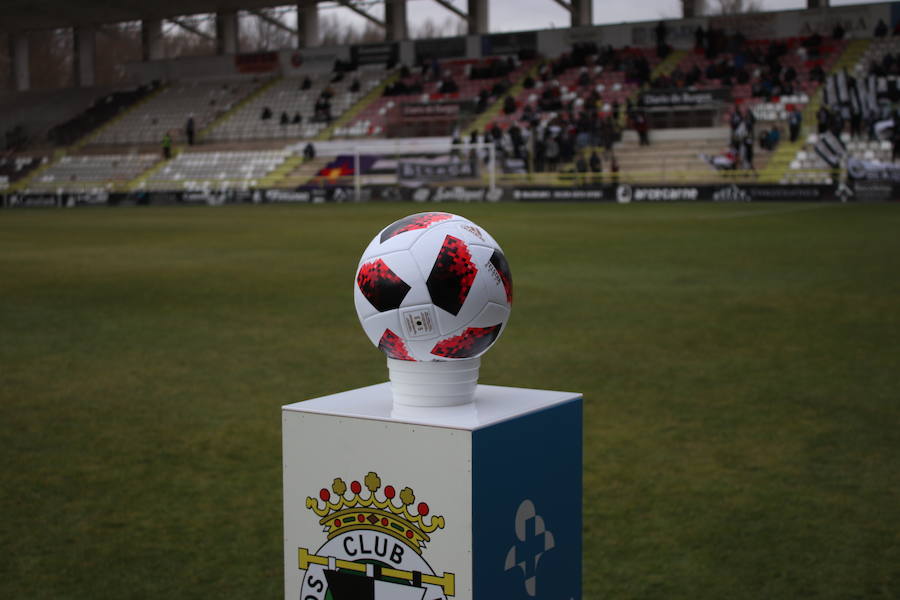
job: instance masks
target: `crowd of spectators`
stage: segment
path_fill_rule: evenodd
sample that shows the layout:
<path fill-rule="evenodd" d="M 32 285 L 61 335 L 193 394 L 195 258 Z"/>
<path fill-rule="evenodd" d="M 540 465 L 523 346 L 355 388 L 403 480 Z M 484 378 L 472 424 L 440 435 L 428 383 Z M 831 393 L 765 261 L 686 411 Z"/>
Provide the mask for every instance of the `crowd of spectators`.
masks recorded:
<path fill-rule="evenodd" d="M 777 96 L 795 94 L 800 76 L 794 66 L 783 66 L 783 58 L 790 52 L 789 47 L 784 41 L 774 41 L 765 46 L 749 43 L 740 32 L 730 36 L 718 30 L 698 28 L 695 35 L 695 51 L 704 54 L 708 64 L 703 69 L 696 63 L 686 70 L 677 67 L 668 74 L 658 76 L 650 83 L 654 89 L 687 88 L 714 81 L 717 86 L 728 87 L 735 85 L 751 85 L 751 96 L 759 98 L 770 99 Z M 822 36 L 815 34 L 803 40 L 800 52 L 809 57 L 818 57 L 824 42 Z M 825 72 L 817 61 L 808 72 L 808 80 L 820 83 L 824 82 Z M 838 35 L 843 36 L 842 31 L 836 31 Z"/>

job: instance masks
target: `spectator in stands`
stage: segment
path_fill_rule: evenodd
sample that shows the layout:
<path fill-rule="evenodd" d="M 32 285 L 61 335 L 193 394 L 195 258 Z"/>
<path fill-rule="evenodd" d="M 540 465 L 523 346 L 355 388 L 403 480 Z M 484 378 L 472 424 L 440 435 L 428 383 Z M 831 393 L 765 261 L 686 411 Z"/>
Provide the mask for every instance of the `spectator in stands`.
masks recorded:
<path fill-rule="evenodd" d="M 308 142 L 304 148 L 303 153 L 304 158 L 306 161 L 310 161 L 314 159 L 316 155 L 316 151 L 314 146 L 312 142 Z"/>
<path fill-rule="evenodd" d="M 892 147 L 892 162 L 897 160 L 900 155 L 900 126 L 896 125 L 897 121 L 895 121 L 895 126 L 893 127 L 891 139 Z"/>
<path fill-rule="evenodd" d="M 186 123 L 185 130 L 185 135 L 189 146 L 194 144 L 195 128 L 195 124 L 193 116 L 194 115 L 190 115 Z"/>
<path fill-rule="evenodd" d="M 285 126 L 289 124 L 290 122 L 290 118 L 285 110 L 281 113 L 280 120 L 280 124 L 281 126 Z"/>
<path fill-rule="evenodd" d="M 504 100 L 503 111 L 507 115 L 511 115 L 515 113 L 517 109 L 516 103 L 511 95 L 507 95 Z"/>
<path fill-rule="evenodd" d="M 809 77 L 810 81 L 819 83 L 820 84 L 824 83 L 826 75 L 820 64 L 816 64 L 810 71 Z"/>
<path fill-rule="evenodd" d="M 705 161 L 716 170 L 736 170 L 738 158 L 733 149 L 729 148 L 724 154 L 712 156 L 700 153 L 699 158 Z"/>
<path fill-rule="evenodd" d="M 162 146 L 162 151 L 164 159 L 169 160 L 172 156 L 172 139 L 168 131 L 163 135 Z"/>
<path fill-rule="evenodd" d="M 302 82 L 301 87 L 300 89 L 305 91 L 310 89 L 312 85 L 312 83 L 309 77 L 305 76 Z"/>
<path fill-rule="evenodd" d="M 791 142 L 795 142 L 798 138 L 802 121 L 802 114 L 798 107 L 794 106 L 789 115 L 788 122 Z"/>
<path fill-rule="evenodd" d="M 744 169 L 755 170 L 754 163 L 754 140 L 752 135 L 746 135 L 743 139 L 741 145 L 742 165 Z"/>
<path fill-rule="evenodd" d="M 324 122 L 328 123 L 332 120 L 331 111 L 331 105 L 329 100 L 323 92 L 316 101 L 314 108 L 314 120 L 318 122 Z"/>
<path fill-rule="evenodd" d="M 796 69 L 792 66 L 790 66 L 785 70 L 783 78 L 786 83 L 792 83 L 796 80 L 797 76 Z"/>
<path fill-rule="evenodd" d="M 302 122 L 302 117 L 299 112 L 295 112 L 295 114 L 291 121 L 292 124 L 301 124 Z"/>
<path fill-rule="evenodd" d="M 589 163 L 590 169 L 593 173 L 598 174 L 602 173 L 602 160 L 595 147 L 590 154 Z"/>
<path fill-rule="evenodd" d="M 694 33 L 695 43 L 694 47 L 696 51 L 701 51 L 705 50 L 706 42 L 706 34 L 702 26 L 698 26 Z"/>
<path fill-rule="evenodd" d="M 459 86 L 452 77 L 448 74 L 441 82 L 438 88 L 438 92 L 442 94 L 451 94 L 459 92 Z"/>
<path fill-rule="evenodd" d="M 850 124 L 851 136 L 855 139 L 862 138 L 863 119 L 862 110 L 858 110 L 852 111 L 851 109 L 849 118 Z"/>
<path fill-rule="evenodd" d="M 807 49 L 808 55 L 812 57 L 819 57 L 819 50 L 822 44 L 822 37 L 817 31 L 802 42 L 802 46 Z"/>
<path fill-rule="evenodd" d="M 748 130 L 748 134 L 752 137 L 754 133 L 756 121 L 756 117 L 752 111 L 749 106 L 745 110 L 742 119 L 746 125 Z"/>
<path fill-rule="evenodd" d="M 764 150 L 774 151 L 780 141 L 780 131 L 774 123 L 770 129 L 761 135 L 760 145 Z"/>
<path fill-rule="evenodd" d="M 817 116 L 818 134 L 823 134 L 829 130 L 830 124 L 829 125 L 830 118 L 830 114 L 828 108 L 823 104 L 817 112 Z"/>
<path fill-rule="evenodd" d="M 503 95 L 510 87 L 510 82 L 506 79 L 502 79 L 497 81 L 494 85 L 491 90 L 491 95 L 495 97 L 499 97 Z"/>
<path fill-rule="evenodd" d="M 648 132 L 649 126 L 645 113 L 642 110 L 636 113 L 634 120 L 634 128 L 639 136 L 639 145 L 644 146 L 649 144 Z"/>
<path fill-rule="evenodd" d="M 844 129 L 845 124 L 845 120 L 839 109 L 831 111 L 829 122 L 831 132 L 837 137 L 839 138 Z"/>
<path fill-rule="evenodd" d="M 268 106 L 264 106 L 261 115 L 261 120 L 267 120 L 271 118 L 272 118 L 272 111 Z"/>
<path fill-rule="evenodd" d="M 888 32 L 888 28 L 886 24 L 883 19 L 879 19 L 879 21 L 874 31 L 874 36 L 877 38 L 884 38 Z"/>
<path fill-rule="evenodd" d="M 560 151 L 559 144 L 556 138 L 552 135 L 548 131 L 545 138 L 544 145 L 544 157 L 546 158 L 548 170 L 552 172 L 556 171 L 559 159 Z"/>
<path fill-rule="evenodd" d="M 509 127 L 508 133 L 513 152 L 513 157 L 520 159 L 524 158 L 525 154 L 525 137 L 521 128 L 515 123 Z"/>
<path fill-rule="evenodd" d="M 354 78 L 351 84 L 349 91 L 353 93 L 356 93 L 360 91 L 361 87 L 361 86 L 360 82 L 358 78 Z"/>
<path fill-rule="evenodd" d="M 619 181 L 619 171 L 620 169 L 618 161 L 615 155 L 616 154 L 612 154 L 610 163 L 611 183 L 615 186 L 617 186 Z"/>
<path fill-rule="evenodd" d="M 575 164 L 575 169 L 579 176 L 578 179 L 581 184 L 584 185 L 588 183 L 588 180 L 586 175 L 589 171 L 588 162 L 583 152 L 579 154 Z"/>
<path fill-rule="evenodd" d="M 484 112 L 487 108 L 489 100 L 489 94 L 486 89 L 482 89 L 479 93 L 476 108 L 476 112 L 480 113 Z"/>
<path fill-rule="evenodd" d="M 832 38 L 835 40 L 842 40 L 844 37 L 846 32 L 841 23 L 839 21 L 835 26 L 832 32 Z"/>
<path fill-rule="evenodd" d="M 588 87 L 591 83 L 590 77 L 588 71 L 586 67 L 582 67 L 580 71 L 579 76 L 577 82 L 580 87 Z"/>

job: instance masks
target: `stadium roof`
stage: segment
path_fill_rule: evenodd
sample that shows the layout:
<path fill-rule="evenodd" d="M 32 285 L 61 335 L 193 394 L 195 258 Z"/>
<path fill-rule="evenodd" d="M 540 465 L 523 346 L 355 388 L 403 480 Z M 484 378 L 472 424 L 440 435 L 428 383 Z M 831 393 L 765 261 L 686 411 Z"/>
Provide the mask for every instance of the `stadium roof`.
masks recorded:
<path fill-rule="evenodd" d="M 122 0 L 114 2 L 105 0 L 5 0 L 0 9 L 0 31 L 36 30 L 91 25 L 148 19 L 167 18 L 202 13 L 255 9 L 286 4 L 283 0 Z"/>

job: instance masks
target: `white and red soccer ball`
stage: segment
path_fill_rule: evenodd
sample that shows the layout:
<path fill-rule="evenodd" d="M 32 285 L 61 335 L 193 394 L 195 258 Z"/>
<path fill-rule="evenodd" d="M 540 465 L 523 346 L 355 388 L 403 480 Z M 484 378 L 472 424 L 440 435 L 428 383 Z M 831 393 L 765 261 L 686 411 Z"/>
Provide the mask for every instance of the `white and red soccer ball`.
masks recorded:
<path fill-rule="evenodd" d="M 377 234 L 363 254 L 356 272 L 354 300 L 359 319 L 369 339 L 390 358 L 414 361 L 441 361 L 476 358 L 485 353 L 500 335 L 510 315 L 512 299 L 512 281 L 508 263 L 499 245 L 486 231 L 467 219 L 450 213 L 428 212 L 409 216 L 390 225 Z"/>

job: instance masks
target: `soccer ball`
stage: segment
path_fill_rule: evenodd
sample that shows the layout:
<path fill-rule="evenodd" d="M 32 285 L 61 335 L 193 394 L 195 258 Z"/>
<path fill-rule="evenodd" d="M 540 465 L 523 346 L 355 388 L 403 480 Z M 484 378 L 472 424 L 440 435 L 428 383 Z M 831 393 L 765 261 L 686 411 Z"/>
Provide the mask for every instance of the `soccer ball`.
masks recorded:
<path fill-rule="evenodd" d="M 393 223 L 376 235 L 363 254 L 356 272 L 354 299 L 358 317 L 369 339 L 390 358 L 413 361 L 444 361 L 475 358 L 485 353 L 500 335 L 510 315 L 512 299 L 512 281 L 509 266 L 499 244 L 484 230 L 464 217 L 442 212 L 427 212 L 409 216 Z"/>

